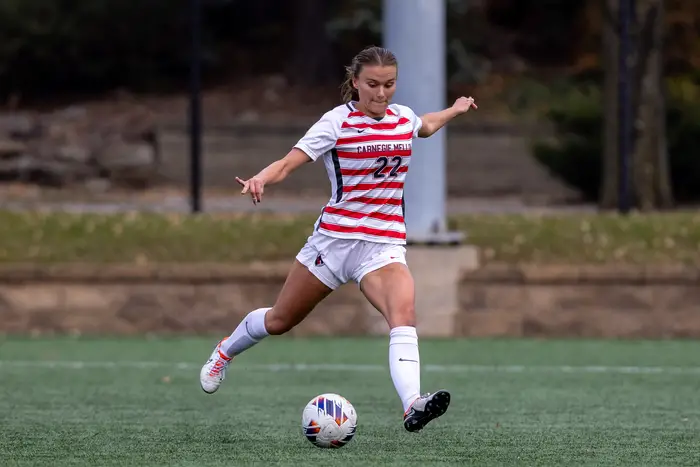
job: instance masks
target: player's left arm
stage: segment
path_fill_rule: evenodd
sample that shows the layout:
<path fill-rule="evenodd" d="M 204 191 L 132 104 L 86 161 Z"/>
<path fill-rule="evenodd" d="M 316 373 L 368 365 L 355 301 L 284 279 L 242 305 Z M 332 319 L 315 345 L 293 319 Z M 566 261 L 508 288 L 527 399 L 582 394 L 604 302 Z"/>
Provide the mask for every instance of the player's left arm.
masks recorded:
<path fill-rule="evenodd" d="M 478 108 L 472 97 L 460 97 L 455 102 L 452 107 L 436 112 L 428 113 L 420 117 L 422 121 L 422 125 L 418 133 L 418 137 L 425 138 L 429 137 L 435 133 L 451 120 L 458 116 L 467 112 L 472 108 L 476 109 Z"/>

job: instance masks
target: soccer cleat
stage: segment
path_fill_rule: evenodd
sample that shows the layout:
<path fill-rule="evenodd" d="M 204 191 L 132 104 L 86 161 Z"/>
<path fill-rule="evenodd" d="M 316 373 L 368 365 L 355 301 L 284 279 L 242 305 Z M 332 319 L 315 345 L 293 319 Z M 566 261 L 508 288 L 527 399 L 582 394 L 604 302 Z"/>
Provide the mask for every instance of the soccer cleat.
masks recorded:
<path fill-rule="evenodd" d="M 224 339 L 219 342 L 200 372 L 200 384 L 204 392 L 211 394 L 217 391 L 225 377 L 227 367 L 231 360 L 232 359 L 228 357 L 221 352 L 221 344 L 227 339 Z"/>
<path fill-rule="evenodd" d="M 444 390 L 440 390 L 432 394 L 426 394 L 421 396 L 415 400 L 404 415 L 404 426 L 408 432 L 415 432 L 420 430 L 432 420 L 439 417 L 445 413 L 450 403 L 450 393 Z"/>

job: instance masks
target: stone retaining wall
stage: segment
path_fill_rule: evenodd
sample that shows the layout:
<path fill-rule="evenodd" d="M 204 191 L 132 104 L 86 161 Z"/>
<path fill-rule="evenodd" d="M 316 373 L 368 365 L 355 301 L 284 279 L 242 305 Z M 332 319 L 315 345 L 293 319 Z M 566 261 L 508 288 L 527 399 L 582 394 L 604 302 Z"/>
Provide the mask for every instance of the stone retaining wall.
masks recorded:
<path fill-rule="evenodd" d="M 107 334 L 134 335 L 148 333 L 171 334 L 175 333 L 198 334 L 215 334 L 231 330 L 245 314 L 254 309 L 272 305 L 286 277 L 288 264 L 236 266 L 206 265 L 179 265 L 158 267 L 73 265 L 46 268 L 33 266 L 0 268 L 0 333 L 39 334 Z M 362 296 L 354 288 L 347 287 L 333 294 L 313 312 L 310 317 L 292 332 L 296 335 L 365 334 L 371 326 Z"/>
<path fill-rule="evenodd" d="M 146 333 L 173 334 L 220 334 L 228 331 L 250 310 L 272 304 L 285 279 L 288 263 L 236 266 L 209 265 L 127 266 L 72 265 L 51 267 L 31 266 L 0 267 L 0 334 L 38 334 L 69 333 L 134 335 Z M 421 335 L 460 336 L 631 337 L 661 338 L 674 337 L 700 337 L 700 268 L 680 266 L 648 267 L 620 266 L 616 267 L 526 266 L 487 265 L 472 272 L 464 271 L 458 287 L 458 309 L 453 312 L 453 327 L 434 332 L 426 325 Z M 351 335 L 384 334 L 386 330 L 378 313 L 369 306 L 355 285 L 348 285 L 335 292 L 293 331 L 294 335 Z M 430 321 L 431 310 L 418 310 L 423 322 Z"/>
<path fill-rule="evenodd" d="M 669 265 L 648 267 L 638 266 L 522 266 L 492 265 L 464 275 L 460 285 L 460 308 L 455 321 L 455 334 L 469 336 L 523 336 L 659 338 L 700 336 L 700 270 L 696 267 Z"/>

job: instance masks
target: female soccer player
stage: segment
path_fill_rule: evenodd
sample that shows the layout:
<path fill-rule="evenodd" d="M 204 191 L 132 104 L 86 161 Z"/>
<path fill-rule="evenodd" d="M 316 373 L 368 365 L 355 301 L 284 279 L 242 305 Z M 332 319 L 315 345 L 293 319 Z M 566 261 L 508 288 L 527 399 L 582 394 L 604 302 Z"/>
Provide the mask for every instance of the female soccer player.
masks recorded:
<path fill-rule="evenodd" d="M 358 53 L 348 68 L 342 90 L 344 103 L 326 113 L 314 124 L 285 157 L 273 163 L 248 180 L 236 179 L 242 187 L 242 194 L 249 194 L 256 205 L 261 201 L 266 185 L 278 183 L 303 164 L 322 158 L 332 184 L 332 194 L 315 225 L 314 231 L 298 254 L 275 305 L 250 312 L 230 335 L 219 342 L 200 373 L 201 388 L 208 393 L 215 393 L 224 379 L 226 370 L 232 359 L 270 335 L 283 335 L 304 319 L 333 290 L 350 281 L 356 282 L 367 299 L 386 319 L 390 328 L 389 359 L 391 377 L 404 408 L 404 426 L 409 431 L 419 431 L 429 422 L 445 413 L 450 402 L 450 394 L 443 390 L 421 396 L 419 354 L 414 305 L 414 281 L 405 260 L 406 229 L 404 223 L 403 188 L 411 157 L 412 138 L 431 136 L 451 120 L 476 106 L 472 98 L 459 97 L 451 108 L 418 117 L 409 107 L 390 103 L 396 87 L 398 69 L 395 56 L 386 48 L 370 47 Z"/>

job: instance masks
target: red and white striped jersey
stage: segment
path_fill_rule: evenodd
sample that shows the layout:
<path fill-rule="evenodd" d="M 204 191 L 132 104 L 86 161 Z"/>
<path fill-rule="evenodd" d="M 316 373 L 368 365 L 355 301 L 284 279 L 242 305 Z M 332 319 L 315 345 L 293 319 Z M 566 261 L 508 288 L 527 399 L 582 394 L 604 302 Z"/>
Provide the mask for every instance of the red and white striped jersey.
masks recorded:
<path fill-rule="evenodd" d="M 321 119 L 313 125 L 295 146 L 307 154 L 312 160 L 323 159 L 330 179 L 332 190 L 331 198 L 314 226 L 321 233 L 335 238 L 358 239 L 381 243 L 406 244 L 406 230 L 404 220 L 403 189 L 411 158 L 412 139 L 416 137 L 422 125 L 421 119 L 408 107 L 394 104 L 389 106 L 385 116 L 380 119 L 372 118 L 357 110 L 351 102 L 337 107 L 323 115 Z"/>

